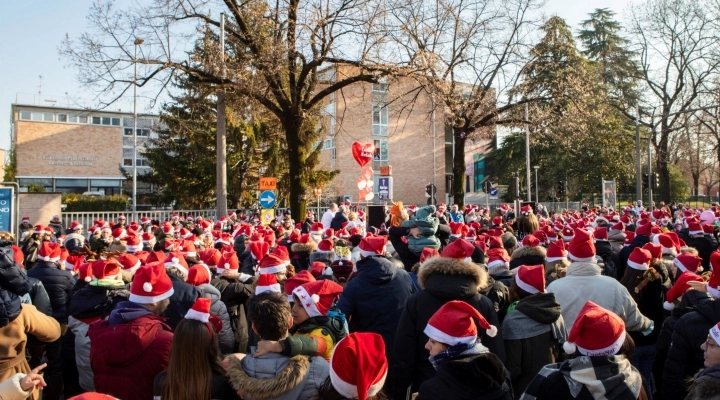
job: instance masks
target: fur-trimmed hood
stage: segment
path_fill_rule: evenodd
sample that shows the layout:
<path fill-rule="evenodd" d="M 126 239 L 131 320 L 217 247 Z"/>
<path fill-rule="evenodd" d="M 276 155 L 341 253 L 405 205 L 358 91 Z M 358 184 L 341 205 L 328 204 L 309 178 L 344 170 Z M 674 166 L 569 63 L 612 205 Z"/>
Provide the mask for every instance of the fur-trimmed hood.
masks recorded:
<path fill-rule="evenodd" d="M 235 357 L 229 357 L 228 376 L 233 387 L 237 390 L 241 390 L 245 398 L 254 400 L 285 399 L 289 391 L 302 390 L 298 386 L 303 384 L 306 379 L 310 365 L 310 359 L 306 356 L 296 356 L 288 359 L 281 356 L 255 358 L 251 355 L 246 355 L 247 360 L 240 361 Z M 251 368 L 255 369 L 248 373 L 242 366 L 247 362 L 252 362 Z M 264 378 L 258 376 L 273 374 L 275 375 Z"/>
<path fill-rule="evenodd" d="M 522 247 L 519 247 L 513 251 L 512 256 L 511 254 L 511 259 L 516 259 L 522 257 L 537 257 L 546 258 L 546 248 L 539 246 L 526 246 Z"/>
<path fill-rule="evenodd" d="M 418 282 L 421 288 L 425 289 L 430 277 L 434 275 L 446 275 L 465 276 L 471 278 L 478 290 L 484 289 L 488 284 L 488 273 L 484 268 L 472 262 L 466 263 L 460 260 L 444 257 L 433 257 L 425 262 L 419 269 L 418 274 Z"/>
<path fill-rule="evenodd" d="M 307 243 L 299 243 L 295 242 L 297 243 L 292 243 L 291 248 L 292 253 L 305 252 L 309 253 L 315 250 L 316 246 L 317 245 L 313 242 Z"/>

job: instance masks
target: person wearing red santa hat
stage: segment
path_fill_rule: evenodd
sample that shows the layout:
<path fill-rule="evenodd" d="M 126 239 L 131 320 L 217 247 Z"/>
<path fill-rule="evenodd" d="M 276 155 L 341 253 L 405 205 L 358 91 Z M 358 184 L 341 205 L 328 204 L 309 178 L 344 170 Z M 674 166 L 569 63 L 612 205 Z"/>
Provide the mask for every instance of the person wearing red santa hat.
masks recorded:
<path fill-rule="evenodd" d="M 647 243 L 652 241 L 651 236 L 653 224 L 648 220 L 640 220 L 634 232 L 635 235 L 629 245 L 623 247 L 623 248 L 618 254 L 617 274 L 620 279 L 625 275 L 625 270 L 627 267 L 627 260 L 635 247 L 642 247 Z M 627 238 L 630 238 L 629 232 L 626 233 Z"/>
<path fill-rule="evenodd" d="M 654 329 L 653 321 L 641 314 L 627 289 L 615 279 L 602 275 L 602 271 L 595 258 L 595 247 L 592 234 L 585 230 L 577 228 L 574 232 L 573 239 L 569 242 L 567 250 L 571 264 L 567 269 L 565 277 L 551 283 L 547 288 L 548 292 L 554 293 L 558 302 L 561 306 L 563 315 L 566 325 L 573 324 L 584 302 L 591 301 L 612 311 L 624 319 L 628 331 L 638 331 L 648 334 Z"/>
<path fill-rule="evenodd" d="M 543 264 L 531 266 L 521 265 L 515 273 L 514 280 L 510 288 L 510 298 L 513 303 L 510 307 L 507 315 L 502 323 L 501 332 L 506 352 L 506 360 L 505 365 L 510 373 L 513 389 L 517 398 L 521 394 L 543 366 L 556 362 L 560 355 L 560 345 L 566 341 L 567 334 L 560 306 L 553 293 L 547 293 L 545 289 L 545 275 Z"/>
<path fill-rule="evenodd" d="M 415 293 L 407 300 L 398 324 L 393 345 L 393 358 L 391 365 L 393 398 L 403 398 L 408 391 L 415 393 L 423 382 L 435 376 L 436 372 L 428 358 L 430 354 L 424 347 L 428 340 L 424 330 L 431 317 L 446 303 L 451 300 L 460 300 L 466 302 L 479 312 L 491 325 L 500 326 L 497 313 L 492 300 L 480 292 L 489 286 L 488 273 L 486 269 L 472 262 L 466 263 L 464 258 L 450 258 L 441 256 L 428 259 L 424 262 L 418 273 L 418 282 L 421 290 Z M 500 338 L 483 335 L 481 339 L 483 345 L 503 361 L 505 360 L 504 344 Z"/>
<path fill-rule="evenodd" d="M 663 399 L 682 399 L 687 397 L 687 378 L 691 377 L 700 369 L 704 367 L 704 356 L 701 346 L 707 339 L 707 331 L 720 320 L 720 290 L 720 252 L 716 251 L 711 254 L 710 264 L 713 269 L 710 279 L 706 284 L 689 281 L 688 285 L 697 290 L 688 290 L 683 294 L 680 304 L 676 309 L 684 310 L 693 305 L 695 305 L 675 322 L 664 366 L 662 378 L 662 387 Z M 700 293 L 698 297 L 710 295 L 709 302 L 706 297 L 701 300 L 695 297 L 697 291 L 706 292 Z"/>
<path fill-rule="evenodd" d="M 445 304 L 429 319 L 424 331 L 428 338 L 425 348 L 430 354 L 430 361 L 436 371 L 436 376 L 422 383 L 418 390 L 417 400 L 428 400 L 441 398 L 449 400 L 466 400 L 471 393 L 473 399 L 513 399 L 509 374 L 498 357 L 490 352 L 479 340 L 485 336 L 495 336 L 498 332 L 497 327 L 493 326 L 473 307 L 462 301 L 454 300 Z"/>
<path fill-rule="evenodd" d="M 709 329 L 707 341 L 700 347 L 704 352 L 704 369 L 693 377 L 689 392 L 687 399 L 693 399 L 716 398 L 720 397 L 720 322 Z"/>
<path fill-rule="evenodd" d="M 202 297 L 211 299 L 211 312 L 219 317 L 222 322 L 222 327 L 218 333 L 220 349 L 223 354 L 228 354 L 232 352 L 234 348 L 234 335 L 227 307 L 221 300 L 221 294 L 215 287 L 210 284 L 211 278 L 210 270 L 207 265 L 200 263 L 192 266 L 189 270 L 188 277 L 186 282 L 196 287 L 202 293 Z"/>
<path fill-rule="evenodd" d="M 634 348 L 633 340 L 626 334 L 624 321 L 618 315 L 588 300 L 583 306 L 575 322 L 569 332 L 568 340 L 563 346 L 566 353 L 577 356 L 560 363 L 550 364 L 541 369 L 520 398 L 524 400 L 536 399 L 541 400 L 589 399 L 640 400 L 648 399 L 642 383 L 642 376 L 630 363 L 628 359 Z"/>
<path fill-rule="evenodd" d="M 247 274 L 243 272 L 239 272 L 239 261 L 234 251 L 228 251 L 221 254 L 217 262 L 217 266 L 219 274 L 211 281 L 211 285 L 219 291 L 220 295 L 220 299 L 227 307 L 231 322 L 232 329 L 234 333 L 237 348 L 244 352 L 247 347 L 249 339 L 249 330 L 245 310 L 245 304 L 250 297 L 254 295 L 254 285 L 255 280 L 254 275 Z"/>
<path fill-rule="evenodd" d="M 218 336 L 222 323 L 217 316 L 211 312 L 211 300 L 207 298 L 199 298 L 188 311 L 184 318 L 174 331 L 170 355 L 167 370 L 162 372 L 154 379 L 153 392 L 155 399 L 176 399 L 180 400 L 203 399 L 236 399 L 237 395 L 232 387 L 223 367 L 218 341 Z"/>
<path fill-rule="evenodd" d="M 545 264 L 546 280 L 547 285 L 558 279 L 560 279 L 565 276 L 567 268 L 570 264 L 570 262 L 567 258 L 567 252 L 565 249 L 565 244 L 562 240 L 551 242 L 546 252 L 546 260 Z"/>
<path fill-rule="evenodd" d="M 173 292 L 173 285 L 162 263 L 154 262 L 142 267 L 136 273 L 130 291 L 129 301 L 120 303 L 113 309 L 108 318 L 91 323 L 87 333 L 91 343 L 90 360 L 96 390 L 123 399 L 132 399 L 153 398 L 153 382 L 156 376 L 167 368 L 173 334 L 172 330 L 161 316 L 168 305 Z M 119 346 L 118 343 L 136 343 L 131 346 Z"/>
<path fill-rule="evenodd" d="M 335 310 L 331 311 L 338 297 L 344 291 L 341 286 L 330 280 L 319 280 L 303 284 L 292 291 L 294 300 L 292 309 L 293 325 L 289 331 L 291 336 L 280 341 L 262 340 L 258 342 L 255 358 L 271 352 L 292 356 L 300 354 L 308 356 L 321 356 L 328 360 L 336 343 L 347 334 L 344 315 L 338 314 Z"/>

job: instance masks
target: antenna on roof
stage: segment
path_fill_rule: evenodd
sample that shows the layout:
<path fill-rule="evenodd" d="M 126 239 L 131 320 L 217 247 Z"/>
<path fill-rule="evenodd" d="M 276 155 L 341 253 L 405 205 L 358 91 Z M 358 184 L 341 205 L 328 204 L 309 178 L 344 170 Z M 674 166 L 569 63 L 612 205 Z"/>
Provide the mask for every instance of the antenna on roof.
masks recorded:
<path fill-rule="evenodd" d="M 42 79 L 43 79 L 42 75 L 39 75 L 39 79 L 38 94 L 40 97 L 42 94 Z"/>

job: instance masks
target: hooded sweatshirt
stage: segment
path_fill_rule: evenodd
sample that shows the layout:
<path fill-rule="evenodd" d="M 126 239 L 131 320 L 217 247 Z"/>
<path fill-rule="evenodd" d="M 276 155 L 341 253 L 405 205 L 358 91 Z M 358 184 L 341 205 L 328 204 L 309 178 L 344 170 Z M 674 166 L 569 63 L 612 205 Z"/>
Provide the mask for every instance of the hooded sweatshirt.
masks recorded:
<path fill-rule="evenodd" d="M 525 298 L 519 301 L 515 309 L 507 315 L 501 329 L 501 333 L 505 344 L 506 358 L 505 364 L 511 376 L 515 397 L 518 399 L 535 376 L 545 365 L 555 363 L 560 354 L 560 347 L 567 339 L 567 334 L 560 308 L 553 293 L 539 293 Z"/>

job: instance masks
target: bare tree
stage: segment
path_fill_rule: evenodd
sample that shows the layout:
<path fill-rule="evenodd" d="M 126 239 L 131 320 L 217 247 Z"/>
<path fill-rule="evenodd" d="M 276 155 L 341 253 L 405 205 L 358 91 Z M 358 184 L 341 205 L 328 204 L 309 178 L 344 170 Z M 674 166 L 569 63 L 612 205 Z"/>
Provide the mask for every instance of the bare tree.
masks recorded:
<path fill-rule="evenodd" d="M 661 199 L 670 200 L 670 177 L 668 165 L 671 161 L 670 146 L 671 141 L 678 131 L 685 128 L 683 113 L 697 105 L 698 99 L 717 72 L 720 59 L 717 55 L 718 36 L 709 1 L 687 0 L 649 0 L 631 7 L 631 47 L 639 56 L 640 75 L 642 99 L 641 124 L 651 128 L 652 141 L 656 154 L 656 169 L 659 174 Z M 626 110 L 626 115 L 634 117 L 634 110 Z"/>
<path fill-rule="evenodd" d="M 522 119 L 508 117 L 509 112 L 530 100 L 526 99 L 520 100 L 509 98 L 507 93 L 517 82 L 520 70 L 527 60 L 533 34 L 540 21 L 540 15 L 536 12 L 542 4 L 542 0 L 395 0 L 390 9 L 397 25 L 394 31 L 399 51 L 417 72 L 413 75 L 439 106 L 444 106 L 446 125 L 452 128 L 454 140 L 452 193 L 454 202 L 462 206 L 464 202 L 465 172 L 465 145 L 468 140 L 490 138 L 494 133 L 494 125 L 518 124 Z"/>
<path fill-rule="evenodd" d="M 382 19 L 385 11 L 381 2 L 373 0 L 280 0 L 273 2 L 258 0 L 156 0 L 136 3 L 133 9 L 115 10 L 113 0 L 101 0 L 93 5 L 88 18 L 92 30 L 75 39 L 68 38 L 60 50 L 79 71 L 80 82 L 100 92 L 104 104 L 110 104 L 132 87 L 133 43 L 137 37 L 145 40 L 138 62 L 144 67 L 138 83 L 141 87 L 156 84 L 158 95 L 171 84 L 173 76 L 186 75 L 197 81 L 245 96 L 277 117 L 284 131 L 290 172 L 290 201 L 293 217 L 300 221 L 305 214 L 307 186 L 317 157 L 313 157 L 312 145 L 319 138 L 316 130 L 306 128 L 311 116 L 331 93 L 358 82 L 377 82 L 379 77 L 392 72 L 393 53 L 384 51 L 387 37 Z M 220 12 L 227 13 L 225 59 L 220 59 L 219 43 L 216 51 L 208 51 L 200 55 L 186 52 L 205 26 L 220 27 Z"/>

